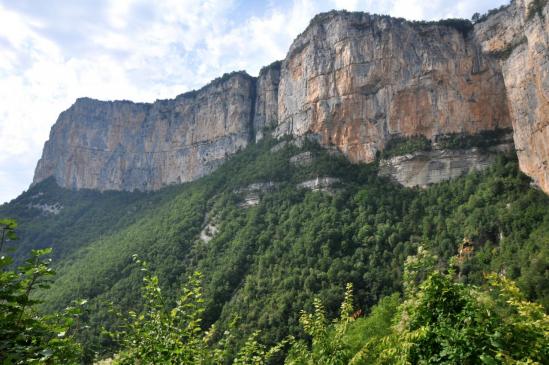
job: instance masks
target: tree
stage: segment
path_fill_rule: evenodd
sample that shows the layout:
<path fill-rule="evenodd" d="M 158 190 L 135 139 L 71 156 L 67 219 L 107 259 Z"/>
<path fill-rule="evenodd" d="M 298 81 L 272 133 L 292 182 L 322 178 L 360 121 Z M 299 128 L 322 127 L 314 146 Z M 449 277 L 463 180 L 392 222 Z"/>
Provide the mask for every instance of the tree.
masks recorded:
<path fill-rule="evenodd" d="M 211 327 L 209 331 L 204 331 L 201 326 L 204 309 L 204 303 L 201 285 L 202 275 L 196 272 L 189 278 L 187 284 L 182 289 L 182 293 L 172 309 L 167 308 L 165 299 L 159 285 L 158 277 L 150 272 L 147 263 L 134 256 L 134 260 L 141 268 L 144 273 L 142 290 L 143 308 L 140 312 L 129 311 L 127 317 L 118 311 L 117 316 L 123 323 L 120 329 L 105 332 L 120 344 L 121 349 L 115 357 L 115 364 L 223 364 L 229 361 L 232 352 L 230 346 L 234 346 L 233 339 L 231 331 L 225 331 L 222 335 L 218 336 L 215 326 Z M 268 360 L 285 346 L 286 340 L 270 349 L 256 341 L 259 332 L 255 331 L 247 340 L 234 359 L 234 364 L 245 365 L 257 365 L 266 364 Z M 213 341 L 216 337 L 221 337 L 217 341 Z"/>
<path fill-rule="evenodd" d="M 473 23 L 477 23 L 480 19 L 480 13 L 476 12 L 477 13 L 474 13 L 471 19 L 472 19 Z"/>
<path fill-rule="evenodd" d="M 82 306 L 86 301 L 81 301 L 59 313 L 55 312 L 47 315 L 40 314 L 37 310 L 37 306 L 41 302 L 33 297 L 37 289 L 48 289 L 48 279 L 56 273 L 50 268 L 50 261 L 42 257 L 51 253 L 51 248 L 41 250 L 32 250 L 31 257 L 22 265 L 14 269 L 10 269 L 14 259 L 1 253 L 0 260 L 0 363 L 5 364 L 36 364 L 40 363 L 49 364 L 75 364 L 80 362 L 81 347 L 74 337 Z M 0 248 L 4 247 L 7 240 L 13 240 L 17 238 L 15 233 L 16 221 L 4 219 L 0 221 Z"/>
<path fill-rule="evenodd" d="M 405 300 L 401 305 L 391 334 L 380 340 L 366 343 L 356 364 L 372 363 L 377 364 L 409 363 L 416 364 L 432 363 L 449 364 L 476 364 L 479 360 L 485 364 L 543 364 L 549 356 L 549 318 L 539 304 L 527 302 L 513 282 L 495 274 L 487 275 L 485 288 L 464 284 L 457 280 L 452 270 L 445 271 L 435 269 L 417 286 L 414 280 L 405 281 Z M 420 256 L 407 261 L 404 277 L 417 278 L 418 268 L 423 269 L 430 260 L 425 251 L 420 251 Z"/>

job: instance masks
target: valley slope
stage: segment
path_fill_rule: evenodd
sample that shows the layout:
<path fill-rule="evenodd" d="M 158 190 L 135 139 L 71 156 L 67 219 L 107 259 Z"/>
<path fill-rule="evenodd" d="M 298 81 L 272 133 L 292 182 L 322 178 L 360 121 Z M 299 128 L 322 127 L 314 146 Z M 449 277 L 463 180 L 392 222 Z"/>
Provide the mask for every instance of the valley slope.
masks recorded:
<path fill-rule="evenodd" d="M 377 164 L 352 164 L 342 156 L 331 154 L 315 142 L 305 139 L 282 142 L 267 138 L 236 154 L 212 174 L 197 181 L 146 193 L 72 191 L 59 188 L 50 180 L 35 185 L 25 195 L 0 208 L 0 215 L 20 219 L 21 247 L 30 247 L 38 237 L 53 243 L 58 254 L 56 282 L 43 295 L 49 309 L 62 308 L 74 298 L 88 298 L 90 310 L 84 320 L 91 326 L 82 333 L 88 350 L 106 351 L 110 343 L 99 335 L 99 326 L 112 324 L 107 303 L 111 301 L 121 308 L 139 307 L 141 272 L 131 259 L 134 253 L 145 259 L 159 276 L 164 291 L 173 299 L 188 275 L 197 270 L 203 272 L 206 306 L 205 325 L 215 323 L 225 329 L 235 316 L 239 317 L 238 332 L 241 338 L 260 328 L 267 343 L 298 331 L 298 311 L 310 308 L 314 295 L 322 297 L 331 315 L 337 312 L 346 281 L 354 284 L 358 307 L 368 310 L 379 298 L 401 289 L 402 264 L 407 256 L 414 253 L 419 245 L 429 248 L 445 263 L 466 241 L 474 250 L 462 269 L 465 281 L 481 283 L 483 272 L 492 271 L 505 273 L 518 281 L 529 297 L 548 305 L 549 290 L 545 276 L 549 243 L 549 198 L 530 186 L 529 179 L 518 171 L 516 160 L 502 156 L 484 173 L 475 173 L 422 190 L 404 188 L 377 175 Z M 33 207 L 29 203 L 36 205 L 75 205 L 74 209 L 55 215 Z M 86 215 L 92 199 L 95 219 Z M 43 231 L 46 222 L 56 222 L 50 231 Z"/>

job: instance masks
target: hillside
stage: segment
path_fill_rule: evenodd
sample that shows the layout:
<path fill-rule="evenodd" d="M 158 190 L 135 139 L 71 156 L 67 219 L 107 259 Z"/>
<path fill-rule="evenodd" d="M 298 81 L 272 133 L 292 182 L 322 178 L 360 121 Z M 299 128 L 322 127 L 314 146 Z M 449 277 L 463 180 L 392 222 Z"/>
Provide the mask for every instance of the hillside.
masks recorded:
<path fill-rule="evenodd" d="M 74 298 L 90 299 L 90 310 L 85 321 L 92 327 L 83 335 L 89 349 L 104 350 L 109 342 L 97 335 L 100 324 L 109 324 L 107 302 L 111 301 L 123 308 L 134 307 L 140 298 L 141 275 L 130 257 L 135 254 L 147 261 L 158 275 L 166 293 L 172 298 L 190 273 L 196 270 L 203 272 L 206 303 L 205 326 L 214 322 L 225 328 L 235 315 L 240 318 L 238 327 L 241 339 L 255 329 L 263 329 L 263 339 L 270 343 L 290 333 L 299 333 L 297 321 L 300 310 L 310 308 L 313 296 L 320 295 L 331 315 L 336 314 L 346 281 L 354 284 L 358 307 L 367 311 L 382 297 L 402 290 L 402 263 L 422 244 L 445 261 L 456 254 L 464 241 L 474 249 L 462 270 L 467 281 L 477 283 L 482 280 L 482 273 L 491 271 L 503 273 L 516 280 L 529 297 L 549 307 L 547 272 L 549 233 L 549 198 L 531 186 L 529 179 L 519 172 L 515 159 L 501 155 L 486 173 L 475 173 L 422 190 L 405 188 L 377 175 L 377 164 L 355 165 L 306 139 L 281 142 L 267 138 L 237 154 L 211 175 L 194 182 L 149 193 L 70 191 L 58 187 L 50 181 L 37 184 L 19 198 L 0 208 L 0 215 L 18 218 L 21 223 L 21 248 L 36 245 L 38 239 L 56 248 L 57 277 L 51 289 L 43 293 L 47 309 L 60 308 Z M 46 214 L 32 217 L 38 210 L 28 207 L 29 201 L 63 205 L 58 215 Z"/>

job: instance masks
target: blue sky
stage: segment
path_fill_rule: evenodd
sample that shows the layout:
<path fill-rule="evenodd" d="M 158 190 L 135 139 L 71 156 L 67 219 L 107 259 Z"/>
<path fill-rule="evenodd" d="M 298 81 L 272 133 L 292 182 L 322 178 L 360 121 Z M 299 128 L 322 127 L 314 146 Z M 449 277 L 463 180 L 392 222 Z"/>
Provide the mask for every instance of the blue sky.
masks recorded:
<path fill-rule="evenodd" d="M 123 99 L 146 101 L 173 97 L 181 93 L 201 86 L 226 72 L 242 69 L 255 76 L 261 66 L 283 58 L 291 42 L 307 25 L 310 19 L 317 13 L 334 9 L 358 10 L 414 19 L 435 19 L 451 17 L 469 18 L 475 12 L 483 12 L 509 2 L 505 0 L 287 0 L 273 1 L 199 0 L 0 0 L 0 203 L 13 199 L 29 186 L 44 143 L 59 113 L 69 107 L 77 97 L 87 96 L 104 100 Z"/>

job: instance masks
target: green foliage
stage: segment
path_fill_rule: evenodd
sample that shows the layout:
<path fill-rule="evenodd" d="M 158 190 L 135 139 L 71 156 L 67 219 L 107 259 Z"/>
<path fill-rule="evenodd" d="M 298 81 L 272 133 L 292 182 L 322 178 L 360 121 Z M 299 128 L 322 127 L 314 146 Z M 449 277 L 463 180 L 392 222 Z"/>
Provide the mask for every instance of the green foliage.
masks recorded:
<path fill-rule="evenodd" d="M 436 21 L 415 21 L 409 22 L 415 26 L 425 26 L 429 25 L 446 26 L 450 28 L 456 29 L 458 32 L 462 33 L 464 37 L 473 29 L 473 24 L 470 20 L 466 19 L 454 18 L 450 18 L 448 19 L 443 19 Z"/>
<path fill-rule="evenodd" d="M 174 307 L 169 309 L 159 284 L 158 276 L 154 275 L 150 272 L 147 264 L 134 256 L 134 260 L 139 264 L 144 274 L 142 292 L 144 305 L 140 312 L 130 311 L 125 315 L 117 313 L 121 324 L 119 329 L 105 332 L 119 343 L 120 349 L 114 360 L 114 364 L 223 364 L 231 360 L 229 345 L 233 345 L 230 331 L 225 331 L 221 339 L 213 341 L 217 334 L 214 326 L 208 331 L 204 331 L 201 326 L 204 309 L 201 285 L 202 276 L 197 271 L 190 277 Z M 269 350 L 262 344 L 257 341 L 258 332 L 254 332 L 246 341 L 234 359 L 233 364 L 238 365 L 258 365 L 265 364 L 286 345 L 284 341 Z"/>
<path fill-rule="evenodd" d="M 431 151 L 431 141 L 423 136 L 413 136 L 411 137 L 394 137 L 390 139 L 382 152 L 381 151 L 380 157 L 385 159 L 390 157 L 403 155 L 408 154 L 419 151 Z"/>
<path fill-rule="evenodd" d="M 127 312 L 130 308 L 139 313 L 145 304 L 139 294 L 143 277 L 130 258 L 136 253 L 148 262 L 158 279 L 167 308 L 175 307 L 182 282 L 196 271 L 204 272 L 202 329 L 207 329 L 214 323 L 218 334 L 229 330 L 233 337 L 231 357 L 256 330 L 257 343 L 269 346 L 292 335 L 307 338 L 300 324 L 300 311 L 314 312 L 313 297 L 321 298 L 327 318 L 335 318 L 344 295 L 343 283 L 352 283 L 355 293 L 355 306 L 367 312 L 382 298 L 403 290 L 403 263 L 421 245 L 437 256 L 437 266 L 457 254 L 464 239 L 470 242 L 470 250 L 459 266 L 460 283 L 481 285 L 484 272 L 501 272 L 515 280 L 527 298 L 549 307 L 549 283 L 547 267 L 549 248 L 549 198 L 530 186 L 530 180 L 520 173 L 514 159 L 500 158 L 491 169 L 439 184 L 424 190 L 403 188 L 377 176 L 377 165 L 354 165 L 340 157 L 332 156 L 311 141 L 300 147 L 290 144 L 276 152 L 270 150 L 279 141 L 265 140 L 232 157 L 214 173 L 196 182 L 172 187 L 153 193 L 116 193 L 68 192 L 47 182 L 35 186 L 21 197 L 0 209 L 0 214 L 8 216 L 12 208 L 23 216 L 32 210 L 26 207 L 33 195 L 50 202 L 63 200 L 65 208 L 57 216 L 29 215 L 19 231 L 22 244 L 39 235 L 65 249 L 56 269 L 58 274 L 51 288 L 41 294 L 45 310 L 60 310 L 73 300 L 82 297 L 90 298 L 90 310 L 81 320 L 89 326 L 79 331 L 89 361 L 96 352 L 111 352 L 114 345 L 110 340 L 97 336 L 101 327 L 113 330 L 117 322 L 105 302 L 114 302 Z M 301 181 L 330 175 L 341 180 L 332 193 L 313 192 L 295 187 Z M 258 192 L 260 203 L 245 209 L 240 205 L 246 195 L 241 190 L 256 182 L 274 182 L 273 190 Z M 311 152 L 315 161 L 308 166 L 293 166 L 288 158 L 306 150 Z M 200 229 L 212 221 L 218 232 L 207 243 L 199 239 Z M 351 332 L 367 319 L 359 318 L 348 325 Z M 355 349 L 361 336 L 349 335 Z M 235 332 L 230 329 L 235 316 L 240 318 Z M 58 225 L 57 220 L 75 223 L 66 227 Z M 87 215 L 85 205 L 100 219 Z M 50 237 L 51 230 L 46 223 L 59 231 Z M 425 275 L 418 277 L 416 284 L 425 279 Z"/>
<path fill-rule="evenodd" d="M 49 288 L 49 278 L 55 274 L 50 267 L 50 260 L 44 260 L 43 256 L 52 252 L 51 249 L 33 250 L 30 258 L 17 268 L 11 269 L 13 262 L 12 257 L 3 255 L 0 258 L 0 363 L 5 364 L 75 364 L 79 363 L 82 348 L 74 339 L 74 332 L 85 301 L 78 302 L 66 308 L 61 312 L 44 315 L 37 313 L 36 308 L 40 301 L 34 298 L 36 290 Z M 15 234 L 16 222 L 10 219 L 1 219 L 0 224 L 0 248 L 4 246 L 6 240 L 13 240 L 17 238 Z"/>
<path fill-rule="evenodd" d="M 352 320 L 353 304 L 352 284 L 347 284 L 344 299 L 341 305 L 340 314 L 340 318 L 330 325 L 327 320 L 325 310 L 320 299 L 314 298 L 314 309 L 313 313 L 301 312 L 300 322 L 305 332 L 311 339 L 310 348 L 305 341 L 301 341 L 294 343 L 285 362 L 292 364 L 316 364 L 320 365 L 327 364 L 347 364 L 350 357 L 350 353 L 349 348 L 344 341 L 344 337 Z"/>
<path fill-rule="evenodd" d="M 413 280 L 407 285 L 406 296 L 395 317 L 392 332 L 387 336 L 370 340 L 363 347 L 353 358 L 352 364 L 425 364 L 429 363 L 452 364 L 474 364 L 480 361 L 485 364 L 542 364 L 549 357 L 549 319 L 540 305 L 526 301 L 514 283 L 503 277 L 493 274 L 488 276 L 488 284 L 483 288 L 456 282 L 453 272 L 445 273 L 434 269 L 418 286 Z M 426 267 L 430 266 L 428 256 L 423 251 L 420 257 L 408 261 L 405 270 L 409 272 L 406 276 L 415 278 Z"/>
<path fill-rule="evenodd" d="M 311 338 L 310 347 L 304 340 L 294 343 L 285 362 L 290 364 L 475 364 L 480 362 L 484 364 L 542 364 L 549 357 L 549 318 L 540 305 L 527 301 L 513 282 L 496 274 L 490 274 L 484 287 L 478 287 L 456 281 L 454 271 L 445 273 L 435 268 L 436 258 L 423 248 L 415 256 L 408 258 L 405 265 L 405 299 L 399 306 L 397 296 L 389 297 L 379 303 L 361 325 L 350 316 L 352 305 L 350 290 L 348 285 L 340 317 L 329 325 L 322 302 L 316 298 L 314 313 L 302 313 L 301 322 L 306 333 Z M 368 328 L 353 345 L 348 340 L 357 334 L 356 328 Z M 373 329 L 363 324 L 373 325 Z"/>
<path fill-rule="evenodd" d="M 121 325 L 122 329 L 118 331 L 110 333 L 120 344 L 122 350 L 118 353 L 115 363 L 120 364 L 134 364 L 138 363 L 151 364 L 178 364 L 203 363 L 206 358 L 221 356 L 218 351 L 208 352 L 206 346 L 206 336 L 203 332 L 200 324 L 203 311 L 203 302 L 200 284 L 201 276 L 197 272 L 189 279 L 188 286 L 183 288 L 181 296 L 177 300 L 175 307 L 169 310 L 158 282 L 158 277 L 151 274 L 146 264 L 135 258 L 144 273 L 142 293 L 144 304 L 140 313 L 131 310 L 125 315 L 120 315 L 120 321 L 129 320 Z"/>
<path fill-rule="evenodd" d="M 0 219 L 0 254 L 6 241 L 13 241 L 17 240 L 17 235 L 16 237 L 15 229 L 17 228 L 17 224 L 15 220 L 13 219 Z"/>
<path fill-rule="evenodd" d="M 472 19 L 475 24 L 478 23 L 486 21 L 489 17 L 498 13 L 508 8 L 510 5 L 512 1 L 511 1 L 507 4 L 502 5 L 498 8 L 494 8 L 489 10 L 485 13 L 481 15 L 482 14 L 476 13 L 474 14 Z"/>
<path fill-rule="evenodd" d="M 14 253 L 15 262 L 22 262 L 25 253 L 32 249 L 53 248 L 53 257 L 56 262 L 69 258 L 77 249 L 81 249 L 89 243 L 100 239 L 124 228 L 147 216 L 156 207 L 172 199 L 179 190 L 175 187 L 166 188 L 161 193 L 127 192 L 118 192 L 110 191 L 102 192 L 87 190 L 72 191 L 60 188 L 52 177 L 32 187 L 18 198 L 7 204 L 0 205 L 0 217 L 10 216 L 16 219 L 20 226 L 19 231 L 18 249 Z M 57 206 L 61 207 L 58 214 L 48 213 L 40 209 L 40 206 Z M 9 241 L 6 247 L 11 247 Z"/>
<path fill-rule="evenodd" d="M 482 131 L 476 134 L 472 135 L 460 133 L 442 135 L 437 137 L 436 142 L 438 148 L 445 149 L 467 149 L 475 147 L 484 148 L 496 145 L 504 141 L 506 137 L 512 134 L 512 130 L 510 129 L 501 128 L 499 129 Z"/>

